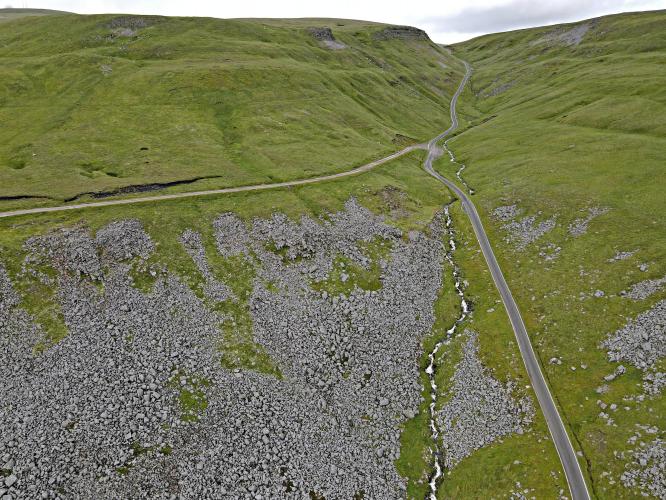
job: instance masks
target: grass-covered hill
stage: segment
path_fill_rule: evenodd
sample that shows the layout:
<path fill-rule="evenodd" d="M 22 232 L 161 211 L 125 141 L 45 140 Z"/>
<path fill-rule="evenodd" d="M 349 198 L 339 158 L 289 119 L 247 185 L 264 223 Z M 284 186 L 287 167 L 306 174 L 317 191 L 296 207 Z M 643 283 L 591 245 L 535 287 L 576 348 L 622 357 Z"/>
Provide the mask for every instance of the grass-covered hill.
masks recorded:
<path fill-rule="evenodd" d="M 664 329 L 658 306 L 666 297 L 666 277 L 665 174 L 666 133 L 661 119 L 666 103 L 663 79 L 666 57 L 665 12 L 613 16 L 578 23 L 485 36 L 453 47 L 453 54 L 471 62 L 475 73 L 458 106 L 462 127 L 448 145 L 466 168 L 461 174 L 469 184 L 504 273 L 518 303 L 595 498 L 638 498 L 642 493 L 661 496 L 649 486 L 660 482 L 658 439 L 663 439 L 664 398 L 658 392 L 664 356 L 644 370 L 633 354 L 645 351 L 645 338 L 612 362 L 603 343 L 623 327 L 630 337 L 636 317 L 649 336 Z M 58 203 L 85 193 L 116 190 L 128 186 L 206 179 L 168 187 L 164 191 L 198 189 L 298 178 L 342 170 L 432 136 L 449 126 L 448 100 L 462 77 L 462 63 L 416 31 L 346 20 L 223 20 L 120 16 L 51 15 L 0 22 L 0 198 L 0 209 Z M 102 229 L 122 219 L 137 219 L 156 245 L 149 261 L 128 262 L 134 288 L 150 296 L 168 272 L 205 301 L 206 272 L 229 284 L 239 300 L 216 305 L 225 318 L 215 339 L 224 368 L 271 375 L 274 361 L 256 339 L 248 296 L 257 282 L 255 271 L 217 253 L 214 223 L 222 212 L 233 212 L 247 222 L 280 211 L 296 222 L 305 214 L 314 218 L 342 210 L 350 195 L 408 235 L 414 230 L 424 231 L 443 204 L 450 201 L 457 248 L 453 256 L 473 311 L 458 329 L 478 331 L 479 357 L 497 380 L 515 383 L 515 394 L 533 396 L 511 328 L 465 214 L 447 191 L 421 168 L 424 153 L 417 151 L 363 174 L 307 186 L 0 219 L 0 260 L 18 291 L 17 302 L 43 330 L 34 357 L 50 354 L 71 333 L 66 301 L 53 283 L 54 270 L 44 263 L 42 275 L 25 272 L 31 237 L 80 231 L 97 237 Z M 541 413 L 536 411 L 534 424 L 523 434 L 507 435 L 479 449 L 446 472 L 438 488 L 438 498 L 557 497 L 567 494 L 567 485 Z M 407 482 L 407 498 L 424 498 L 432 469 L 427 356 L 461 311 L 447 261 L 431 334 L 424 338 L 420 362 L 423 399 L 419 412 L 401 425 L 401 449 L 394 468 Z M 463 348 L 460 336 L 437 353 L 437 410 L 452 400 L 452 378 Z M 382 271 L 349 266 L 323 283 L 330 294 L 376 288 Z M 199 234 L 210 268 L 201 268 L 182 240 L 194 231 Z M 445 155 L 435 166 L 453 180 L 460 168 Z M 149 465 L 159 451 L 140 447 L 134 449 Z M 663 342 L 651 341 L 651 353 L 663 352 Z M 91 295 L 108 293 L 97 281 Z M 195 398 L 193 406 L 205 409 L 207 401 Z M 122 464 L 115 474 L 131 472 Z M 279 293 L 271 281 L 265 289 Z M 48 198 L 6 199 L 19 196 Z"/>
<path fill-rule="evenodd" d="M 355 21 L 322 19 L 286 20 L 232 20 L 111 15 L 52 15 L 24 17 L 0 23 L 0 197 L 48 197 L 60 202 L 87 193 L 111 191 L 128 186 L 204 179 L 191 187 L 197 189 L 285 180 L 347 169 L 436 134 L 448 125 L 448 100 L 460 77 L 460 65 L 419 30 Z"/>
<path fill-rule="evenodd" d="M 455 46 L 453 51 L 475 67 L 471 85 L 460 101 L 467 124 L 449 144 L 460 162 L 467 164 L 462 176 L 471 187 L 506 276 L 517 299 L 576 447 L 582 451 L 581 463 L 589 479 L 592 494 L 602 498 L 632 498 L 640 492 L 660 496 L 632 473 L 642 459 L 650 467 L 660 461 L 638 456 L 664 432 L 663 417 L 666 411 L 663 395 L 646 393 L 645 382 L 654 391 L 658 386 L 649 381 L 664 371 L 663 346 L 663 326 L 665 318 L 658 319 L 658 304 L 666 298 L 666 290 L 656 285 L 666 274 L 666 196 L 666 130 L 663 117 L 666 112 L 666 11 L 609 16 L 577 23 L 488 35 Z M 657 352 L 657 363 L 641 370 L 626 352 L 618 361 L 611 361 L 603 342 L 630 322 L 628 330 L 643 328 L 649 341 L 640 337 L 638 357 Z M 470 276 L 471 287 L 477 301 L 495 301 L 495 289 L 479 287 Z M 459 167 L 442 159 L 439 169 L 453 178 Z M 480 452 L 475 465 L 482 470 L 485 452 Z M 612 377 L 621 364 L 627 371 L 622 376 Z M 477 320 L 492 316 L 477 308 Z M 633 480 L 633 491 L 623 486 Z M 653 310 L 652 316 L 639 316 Z"/>
<path fill-rule="evenodd" d="M 0 23 L 27 17 L 68 14 L 67 12 L 54 10 L 42 9 L 16 8 L 2 8 L 0 11 Z"/>

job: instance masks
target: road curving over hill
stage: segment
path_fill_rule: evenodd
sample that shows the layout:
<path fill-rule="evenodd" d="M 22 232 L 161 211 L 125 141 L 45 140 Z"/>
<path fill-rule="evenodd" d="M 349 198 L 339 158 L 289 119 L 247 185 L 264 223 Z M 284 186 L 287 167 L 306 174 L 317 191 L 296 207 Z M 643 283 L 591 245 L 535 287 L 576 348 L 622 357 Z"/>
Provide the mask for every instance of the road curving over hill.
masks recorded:
<path fill-rule="evenodd" d="M 424 162 L 424 168 L 428 173 L 447 186 L 462 203 L 462 208 L 468 216 L 496 286 L 499 292 L 513 328 L 528 375 L 545 418 L 555 446 L 561 461 L 573 500 L 586 500 L 590 498 L 586 483 L 577 457 L 542 372 L 528 335 L 521 315 L 497 261 L 475 206 L 467 194 L 453 182 L 447 179 L 433 169 L 433 161 L 442 155 L 443 151 L 436 144 L 457 129 L 458 123 L 456 108 L 457 101 L 472 73 L 471 66 L 464 60 L 466 74 L 452 98 L 450 107 L 451 125 L 446 131 L 429 141 L 427 157 Z"/>

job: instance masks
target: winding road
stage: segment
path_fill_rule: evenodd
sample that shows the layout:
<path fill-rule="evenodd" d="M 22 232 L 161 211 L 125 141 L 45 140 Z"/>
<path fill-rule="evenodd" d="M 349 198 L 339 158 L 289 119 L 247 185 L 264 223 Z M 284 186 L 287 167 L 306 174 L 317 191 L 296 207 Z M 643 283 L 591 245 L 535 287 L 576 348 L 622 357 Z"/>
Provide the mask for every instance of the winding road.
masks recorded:
<path fill-rule="evenodd" d="M 590 497 L 582 471 L 575 452 L 543 375 L 541 368 L 532 346 L 519 310 L 497 261 L 475 206 L 467 194 L 454 183 L 436 172 L 433 167 L 433 161 L 442 154 L 442 150 L 438 148 L 437 143 L 458 128 L 456 108 L 457 101 L 471 75 L 472 70 L 469 64 L 464 61 L 466 73 L 451 101 L 450 109 L 451 117 L 451 127 L 428 143 L 428 152 L 424 165 L 425 171 L 446 185 L 461 201 L 463 208 L 470 220 L 495 284 L 499 292 L 513 328 L 528 375 L 545 418 L 555 446 L 562 464 L 573 500 L 586 500 Z"/>
<path fill-rule="evenodd" d="M 468 63 L 463 61 L 466 69 L 466 74 L 452 98 L 450 105 L 451 125 L 448 129 L 425 144 L 413 145 L 380 159 L 347 171 L 328 175 L 278 183 L 252 185 L 209 190 L 120 199 L 56 206 L 31 208 L 0 212 L 0 218 L 111 206 L 150 202 L 280 188 L 309 184 L 337 179 L 362 173 L 418 149 L 427 149 L 427 156 L 424 163 L 425 171 L 443 183 L 461 200 L 462 206 L 469 218 L 510 320 L 530 379 L 564 469 L 573 500 L 585 500 L 590 498 L 582 472 L 574 450 L 547 385 L 518 309 L 496 259 L 476 209 L 468 195 L 454 183 L 435 171 L 432 164 L 443 152 L 436 144 L 458 128 L 456 109 L 457 101 L 471 75 L 472 71 Z"/>

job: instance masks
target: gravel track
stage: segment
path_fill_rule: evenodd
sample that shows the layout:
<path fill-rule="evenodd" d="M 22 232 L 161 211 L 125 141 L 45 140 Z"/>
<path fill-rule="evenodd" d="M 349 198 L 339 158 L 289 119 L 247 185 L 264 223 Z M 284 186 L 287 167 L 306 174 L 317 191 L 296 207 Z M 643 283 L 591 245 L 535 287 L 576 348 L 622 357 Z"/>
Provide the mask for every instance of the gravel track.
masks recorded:
<path fill-rule="evenodd" d="M 66 205 L 59 206 L 22 209 L 0 212 L 0 218 L 14 217 L 24 215 L 29 215 L 104 207 L 170 200 L 186 198 L 228 194 L 251 191 L 257 191 L 317 183 L 346 177 L 363 173 L 383 164 L 416 150 L 426 149 L 426 144 L 419 144 L 409 146 L 390 155 L 350 170 L 328 175 L 296 180 L 277 183 L 242 186 L 211 190 L 187 192 L 144 197 L 139 197 Z"/>

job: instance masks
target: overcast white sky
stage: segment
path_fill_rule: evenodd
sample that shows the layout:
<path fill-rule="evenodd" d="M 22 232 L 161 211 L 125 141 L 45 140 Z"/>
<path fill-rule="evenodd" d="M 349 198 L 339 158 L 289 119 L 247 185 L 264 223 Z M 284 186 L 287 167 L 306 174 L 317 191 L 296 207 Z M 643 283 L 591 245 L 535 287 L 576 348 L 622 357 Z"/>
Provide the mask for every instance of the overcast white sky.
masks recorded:
<path fill-rule="evenodd" d="M 206 16 L 226 18 L 243 17 L 326 17 L 359 19 L 417 26 L 427 31 L 433 40 L 440 43 L 451 43 L 482 34 L 519 28 L 572 21 L 618 12 L 666 9 L 666 0 L 439 0 L 386 0 L 382 1 L 370 0 L 200 0 L 0 0 L 6 5 L 17 7 L 44 8 L 70 11 L 80 13 L 105 13 L 114 12 L 190 16 Z"/>

